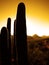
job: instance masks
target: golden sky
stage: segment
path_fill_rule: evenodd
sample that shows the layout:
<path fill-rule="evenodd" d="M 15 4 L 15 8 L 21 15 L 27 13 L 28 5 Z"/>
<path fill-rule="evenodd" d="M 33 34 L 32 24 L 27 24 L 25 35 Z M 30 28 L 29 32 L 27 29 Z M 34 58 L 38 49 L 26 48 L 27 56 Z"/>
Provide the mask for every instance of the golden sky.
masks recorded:
<path fill-rule="evenodd" d="M 31 35 L 32 36 L 34 34 L 38 34 L 40 36 L 45 35 L 49 35 L 49 0 L 0 0 L 0 29 L 4 26 L 6 26 L 7 22 L 7 18 L 10 17 L 11 17 L 12 21 L 12 25 L 11 26 L 13 27 L 13 21 L 16 17 L 17 9 L 17 7 L 20 2 L 24 2 L 24 3 L 26 7 L 26 19 L 27 31 L 27 35 Z M 12 30 L 14 29 L 12 28 L 11 29 L 11 33 L 13 34 Z"/>

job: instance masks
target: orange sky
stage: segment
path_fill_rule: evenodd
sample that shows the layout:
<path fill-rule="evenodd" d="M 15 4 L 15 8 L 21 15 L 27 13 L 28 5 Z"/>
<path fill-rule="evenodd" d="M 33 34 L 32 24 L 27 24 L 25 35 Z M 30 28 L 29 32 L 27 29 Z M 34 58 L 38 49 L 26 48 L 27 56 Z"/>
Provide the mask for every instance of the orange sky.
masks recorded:
<path fill-rule="evenodd" d="M 26 16 L 27 30 L 27 35 L 30 35 L 37 34 L 41 36 L 42 35 L 49 35 L 49 0 L 0 0 L 0 29 L 4 26 L 6 26 L 7 22 L 7 18 L 10 17 L 12 18 L 12 25 L 11 26 L 13 27 L 13 23 L 13 19 L 15 19 L 17 11 L 17 7 L 20 2 L 24 2 L 26 7 Z M 12 35 L 13 34 L 12 30 L 14 29 L 12 28 L 11 31 Z"/>

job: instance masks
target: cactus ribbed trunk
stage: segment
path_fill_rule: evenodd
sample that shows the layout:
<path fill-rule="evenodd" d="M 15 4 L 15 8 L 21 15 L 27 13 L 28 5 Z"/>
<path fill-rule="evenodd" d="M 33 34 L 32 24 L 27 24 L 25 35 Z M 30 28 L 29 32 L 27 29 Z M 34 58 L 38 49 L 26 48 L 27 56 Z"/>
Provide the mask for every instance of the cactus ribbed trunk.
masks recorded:
<path fill-rule="evenodd" d="M 26 28 L 26 24 L 25 11 L 25 5 L 22 3 L 21 2 L 18 6 L 17 14 L 16 21 L 16 42 L 18 55 L 18 65 L 28 65 L 27 58 L 27 37 Z"/>
<path fill-rule="evenodd" d="M 18 56 L 17 51 L 16 39 L 16 19 L 14 22 L 14 39 L 13 50 L 13 55 L 14 61 L 14 65 L 18 65 L 18 58 L 17 54 Z"/>
<path fill-rule="evenodd" d="M 1 45 L 0 43 L 1 47 L 1 59 L 2 65 L 9 65 L 8 58 L 8 46 L 9 42 L 7 41 L 9 41 L 8 36 L 8 32 L 7 28 L 3 27 L 1 30 Z"/>
<path fill-rule="evenodd" d="M 8 50 L 9 54 L 9 64 L 11 65 L 11 18 L 8 18 L 7 23 L 7 28 L 9 32 L 9 52 Z"/>

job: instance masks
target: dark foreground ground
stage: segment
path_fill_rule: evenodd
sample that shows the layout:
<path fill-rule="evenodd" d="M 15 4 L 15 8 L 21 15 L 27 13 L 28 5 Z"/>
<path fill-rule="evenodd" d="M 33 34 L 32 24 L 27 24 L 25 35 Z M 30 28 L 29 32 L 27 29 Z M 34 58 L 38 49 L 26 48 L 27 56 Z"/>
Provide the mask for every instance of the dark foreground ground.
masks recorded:
<path fill-rule="evenodd" d="M 30 40 L 28 40 L 28 53 L 29 64 L 32 65 L 49 65 L 49 38 L 35 38 L 35 39 L 30 37 L 28 39 L 30 38 Z"/>
<path fill-rule="evenodd" d="M 45 38 L 37 37 L 35 36 L 34 38 L 29 36 L 27 38 L 27 42 L 28 54 L 28 59 L 29 65 L 49 65 L 49 38 Z M 12 38 L 11 49 L 11 57 L 13 57 L 13 50 L 12 52 L 13 48 L 14 38 L 12 35 L 11 40 Z M 0 60 L 0 65 L 1 65 L 1 61 Z M 12 63 L 12 65 L 13 65 L 13 64 Z"/>
<path fill-rule="evenodd" d="M 28 36 L 27 38 L 27 42 L 28 54 L 28 59 L 29 65 L 49 65 L 49 37 L 39 37 L 35 35 L 36 36 L 32 37 Z M 13 40 L 13 37 L 12 38 Z"/>

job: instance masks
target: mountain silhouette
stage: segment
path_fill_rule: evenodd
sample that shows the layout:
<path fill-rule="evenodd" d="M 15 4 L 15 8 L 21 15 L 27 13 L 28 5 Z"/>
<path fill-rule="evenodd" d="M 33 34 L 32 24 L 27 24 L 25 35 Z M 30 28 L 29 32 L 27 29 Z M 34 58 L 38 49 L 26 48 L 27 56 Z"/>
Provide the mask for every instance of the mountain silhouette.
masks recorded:
<path fill-rule="evenodd" d="M 37 39 L 42 38 L 36 34 L 34 34 L 33 37 L 33 39 Z"/>

